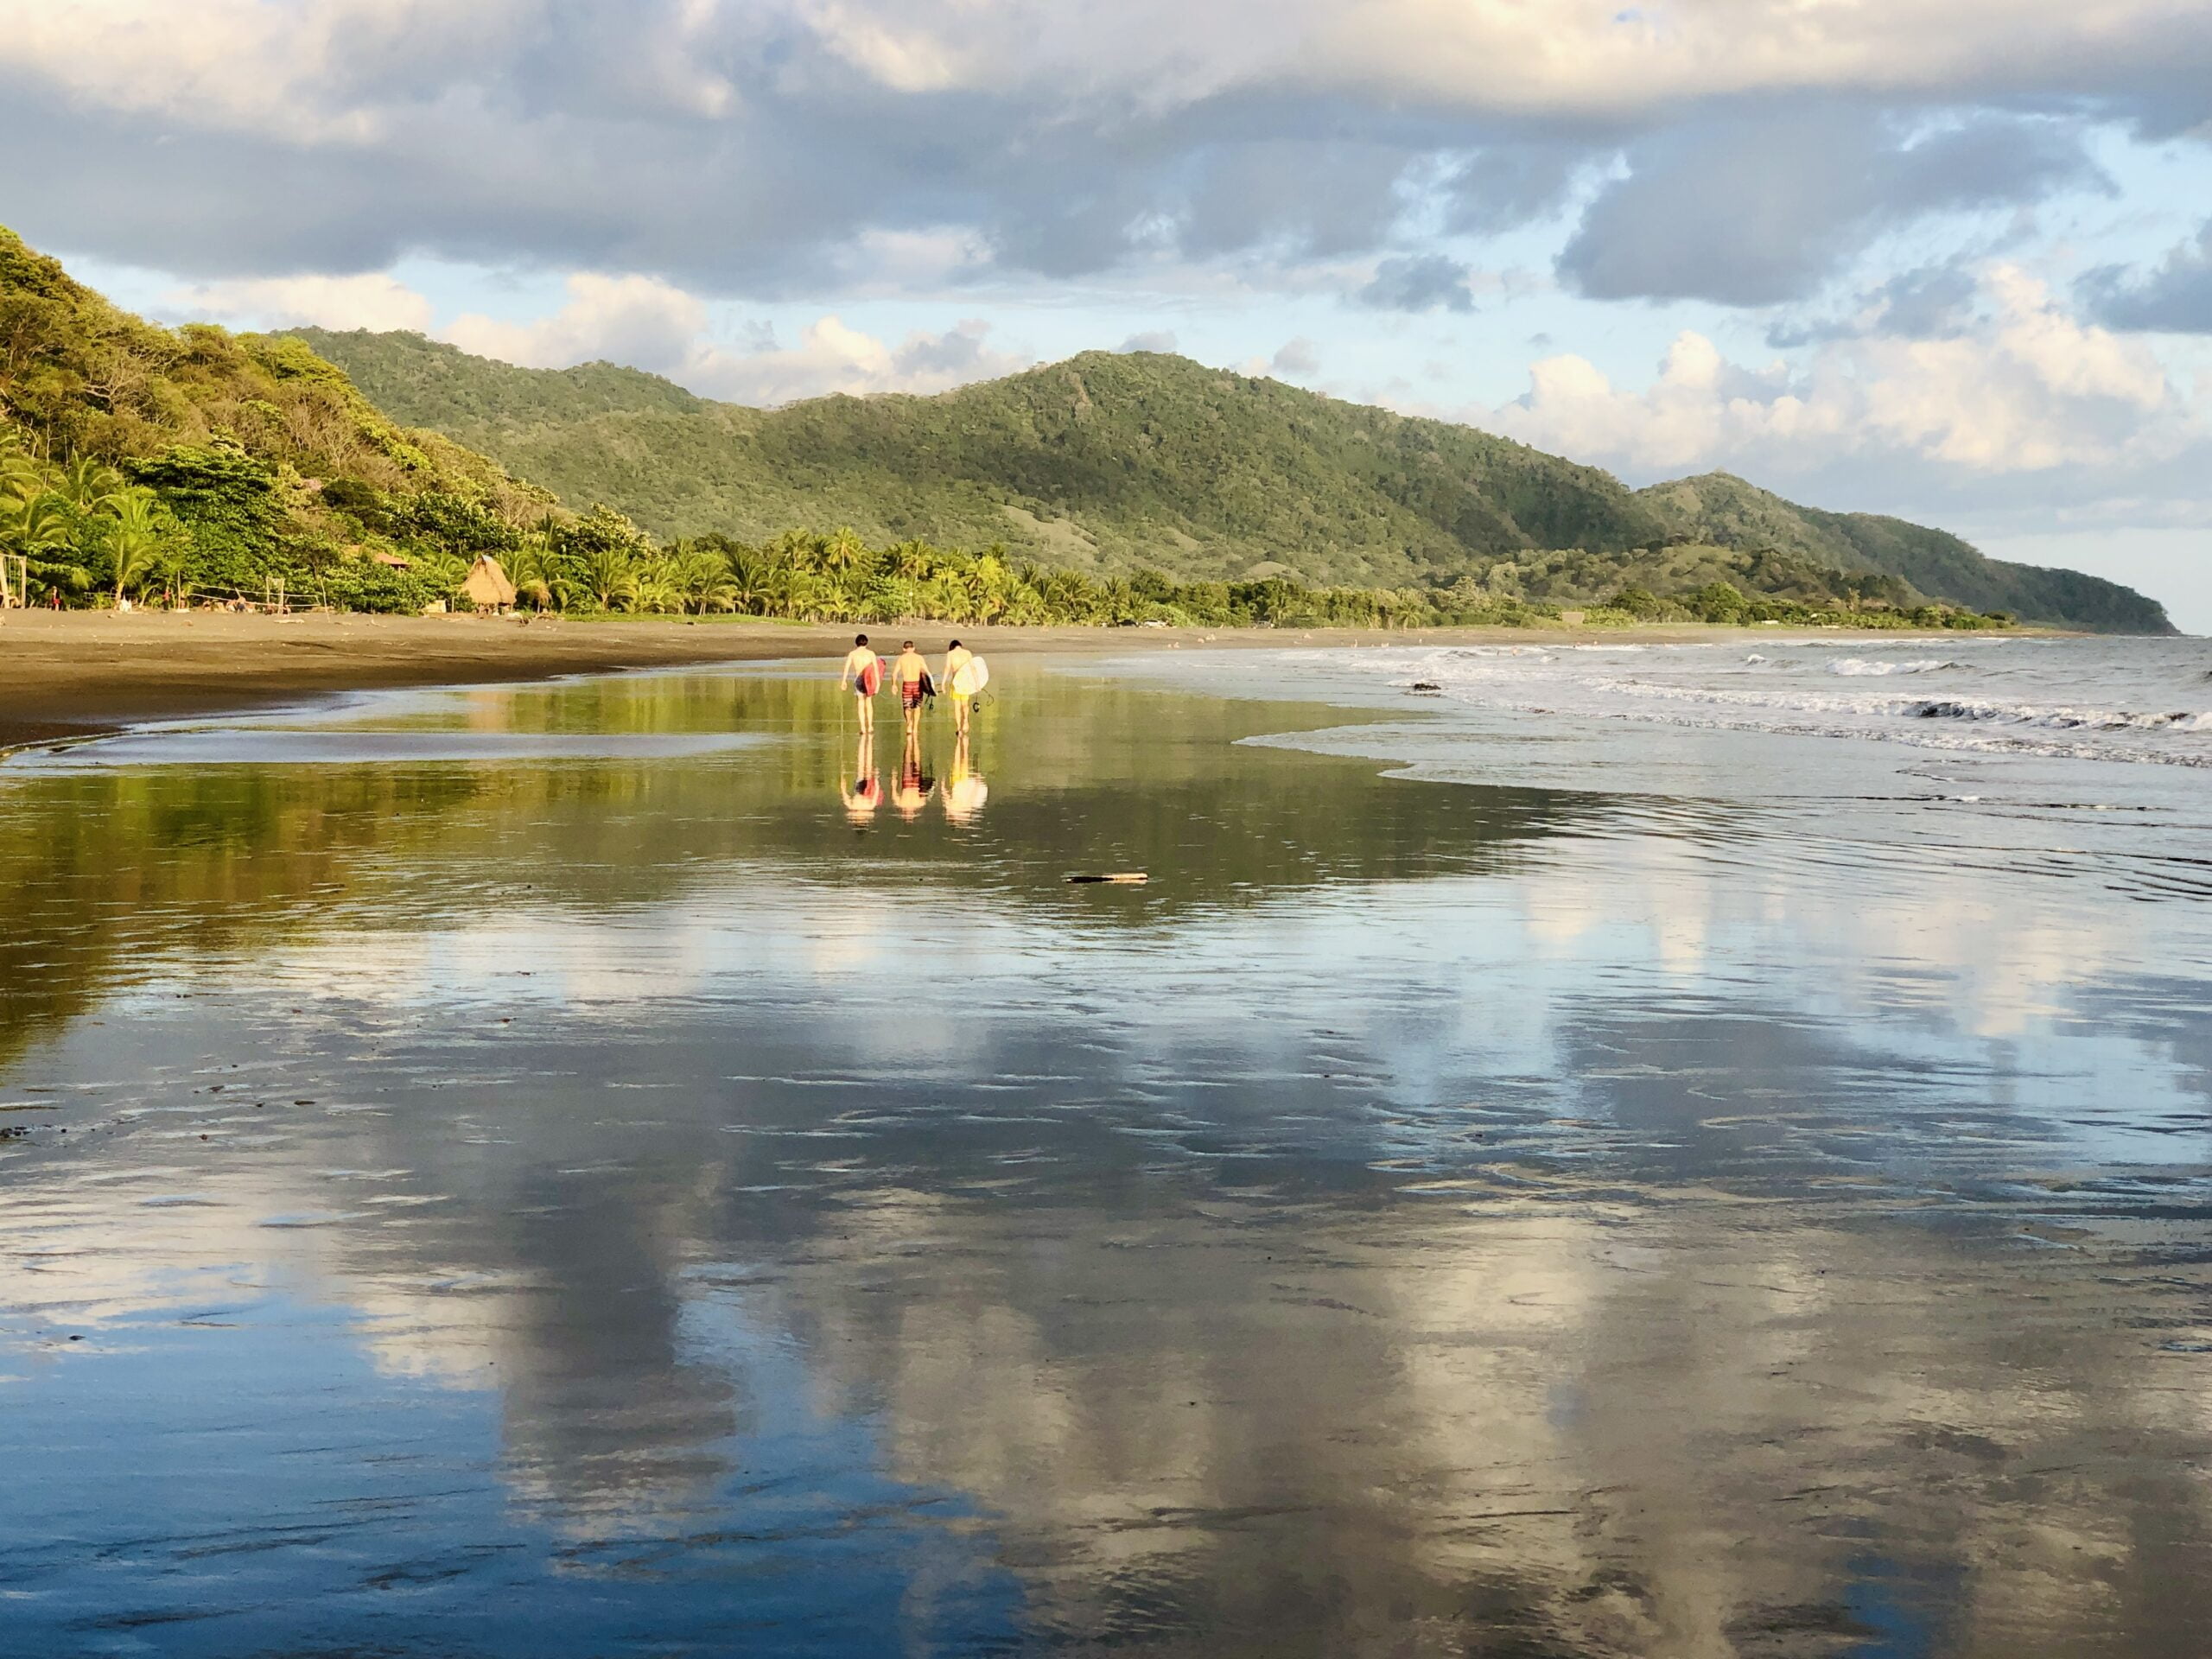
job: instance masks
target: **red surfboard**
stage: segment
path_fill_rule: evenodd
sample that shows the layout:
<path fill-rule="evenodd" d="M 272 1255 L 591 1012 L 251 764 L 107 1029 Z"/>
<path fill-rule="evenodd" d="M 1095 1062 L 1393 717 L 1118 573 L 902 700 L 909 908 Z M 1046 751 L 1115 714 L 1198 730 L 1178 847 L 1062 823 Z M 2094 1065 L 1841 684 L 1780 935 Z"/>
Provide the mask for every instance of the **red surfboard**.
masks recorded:
<path fill-rule="evenodd" d="M 873 697 L 880 689 L 886 670 L 885 664 L 880 658 L 876 658 L 861 670 L 857 678 L 857 688 L 861 695 Z"/>

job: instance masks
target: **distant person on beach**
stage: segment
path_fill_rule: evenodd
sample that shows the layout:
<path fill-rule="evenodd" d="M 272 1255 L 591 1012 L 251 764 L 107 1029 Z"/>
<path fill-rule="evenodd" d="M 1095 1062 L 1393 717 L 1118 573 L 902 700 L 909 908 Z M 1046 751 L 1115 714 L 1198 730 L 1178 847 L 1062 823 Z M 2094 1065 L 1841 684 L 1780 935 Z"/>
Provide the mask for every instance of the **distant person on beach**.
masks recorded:
<path fill-rule="evenodd" d="M 933 690 L 925 661 L 911 639 L 902 643 L 901 653 L 892 666 L 892 677 L 898 688 L 906 732 L 911 737 L 917 730 L 922 703 Z"/>
<path fill-rule="evenodd" d="M 840 690 L 850 687 L 856 695 L 860 732 L 865 734 L 873 733 L 873 699 L 882 677 L 882 664 L 870 647 L 867 633 L 856 634 L 855 645 L 844 659 L 841 671 Z"/>
<path fill-rule="evenodd" d="M 974 654 L 956 639 L 950 642 L 945 654 L 944 667 L 938 681 L 949 695 L 954 718 L 956 733 L 964 737 L 969 728 L 970 696 L 957 689 L 957 677 L 960 669 L 973 659 Z"/>

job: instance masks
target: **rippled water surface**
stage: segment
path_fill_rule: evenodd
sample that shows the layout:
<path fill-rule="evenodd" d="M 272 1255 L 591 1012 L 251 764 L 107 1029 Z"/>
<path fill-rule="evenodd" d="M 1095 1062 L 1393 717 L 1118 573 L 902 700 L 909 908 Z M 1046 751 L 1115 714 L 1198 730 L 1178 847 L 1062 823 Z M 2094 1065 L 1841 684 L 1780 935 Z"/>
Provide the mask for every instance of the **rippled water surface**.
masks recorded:
<path fill-rule="evenodd" d="M 47 1654 L 626 1654 L 2170 1655 L 2198 1651 L 2212 1618 L 2211 788 L 2193 767 L 1656 725 L 1408 694 L 1409 666 L 1357 652 L 1328 661 L 1224 655 L 1147 677 L 1001 665 L 967 752 L 936 721 L 912 757 L 887 715 L 870 755 L 814 671 L 692 673 L 369 699 L 321 716 L 156 732 L 0 766 L 0 1651 Z M 1249 701 L 1294 677 L 1339 706 Z M 1128 869 L 1147 886 L 1068 886 L 1067 874 Z"/>

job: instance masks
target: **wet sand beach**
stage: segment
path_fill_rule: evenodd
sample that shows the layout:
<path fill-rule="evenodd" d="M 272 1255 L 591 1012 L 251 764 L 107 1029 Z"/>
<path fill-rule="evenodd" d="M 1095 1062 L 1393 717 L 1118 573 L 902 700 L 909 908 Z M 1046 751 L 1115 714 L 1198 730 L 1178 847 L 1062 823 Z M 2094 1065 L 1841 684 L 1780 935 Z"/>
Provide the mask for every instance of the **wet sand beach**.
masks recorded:
<path fill-rule="evenodd" d="M 306 613 L 280 616 L 219 613 L 30 612 L 0 612 L 0 748 L 114 730 L 126 724 L 293 704 L 332 694 L 380 688 L 523 681 L 565 675 L 842 653 L 855 631 L 854 624 L 804 624 L 722 617 L 569 620 L 556 617 L 406 617 Z M 993 627 L 904 623 L 875 628 L 878 637 L 925 636 L 937 650 L 955 632 L 995 655 L 1122 652 L 1137 650 L 1278 645 L 1290 639 L 1315 644 L 1557 637 L 1554 631 L 1457 630 L 1389 634 L 1350 630 L 1185 630 Z M 1702 637 L 1714 629 L 1685 625 L 1605 636 L 1627 639 Z"/>
<path fill-rule="evenodd" d="M 1055 664 L 1006 652 L 964 747 L 934 712 L 910 761 L 888 711 L 864 745 L 819 660 L 380 693 L 303 714 L 212 720 L 0 761 L 0 1643 L 43 1654 L 944 1654 L 2164 1656 L 2197 1650 L 2212 1605 L 2212 810 L 2197 770 L 1741 728 L 1756 686 L 1783 724 L 1908 674 L 1803 663 L 1707 682 L 1491 658 L 1197 652 Z M 2033 671 L 2062 686 L 2152 672 L 2088 645 Z M 1622 709 L 1721 709 L 1725 730 L 1634 724 Z M 1143 868 L 1143 887 L 1069 886 L 1071 873 Z M 1617 688 L 1711 689 L 1710 705 Z M 1415 674 L 1471 700 L 1414 700 Z"/>

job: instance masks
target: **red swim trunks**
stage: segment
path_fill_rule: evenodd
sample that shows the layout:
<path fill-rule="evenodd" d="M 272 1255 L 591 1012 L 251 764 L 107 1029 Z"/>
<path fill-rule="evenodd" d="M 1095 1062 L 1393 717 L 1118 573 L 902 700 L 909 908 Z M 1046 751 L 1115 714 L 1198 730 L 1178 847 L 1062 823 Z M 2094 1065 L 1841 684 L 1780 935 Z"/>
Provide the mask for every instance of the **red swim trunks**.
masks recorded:
<path fill-rule="evenodd" d="M 918 708 L 923 701 L 924 692 L 922 682 L 903 682 L 899 687 L 902 709 L 912 709 Z"/>

